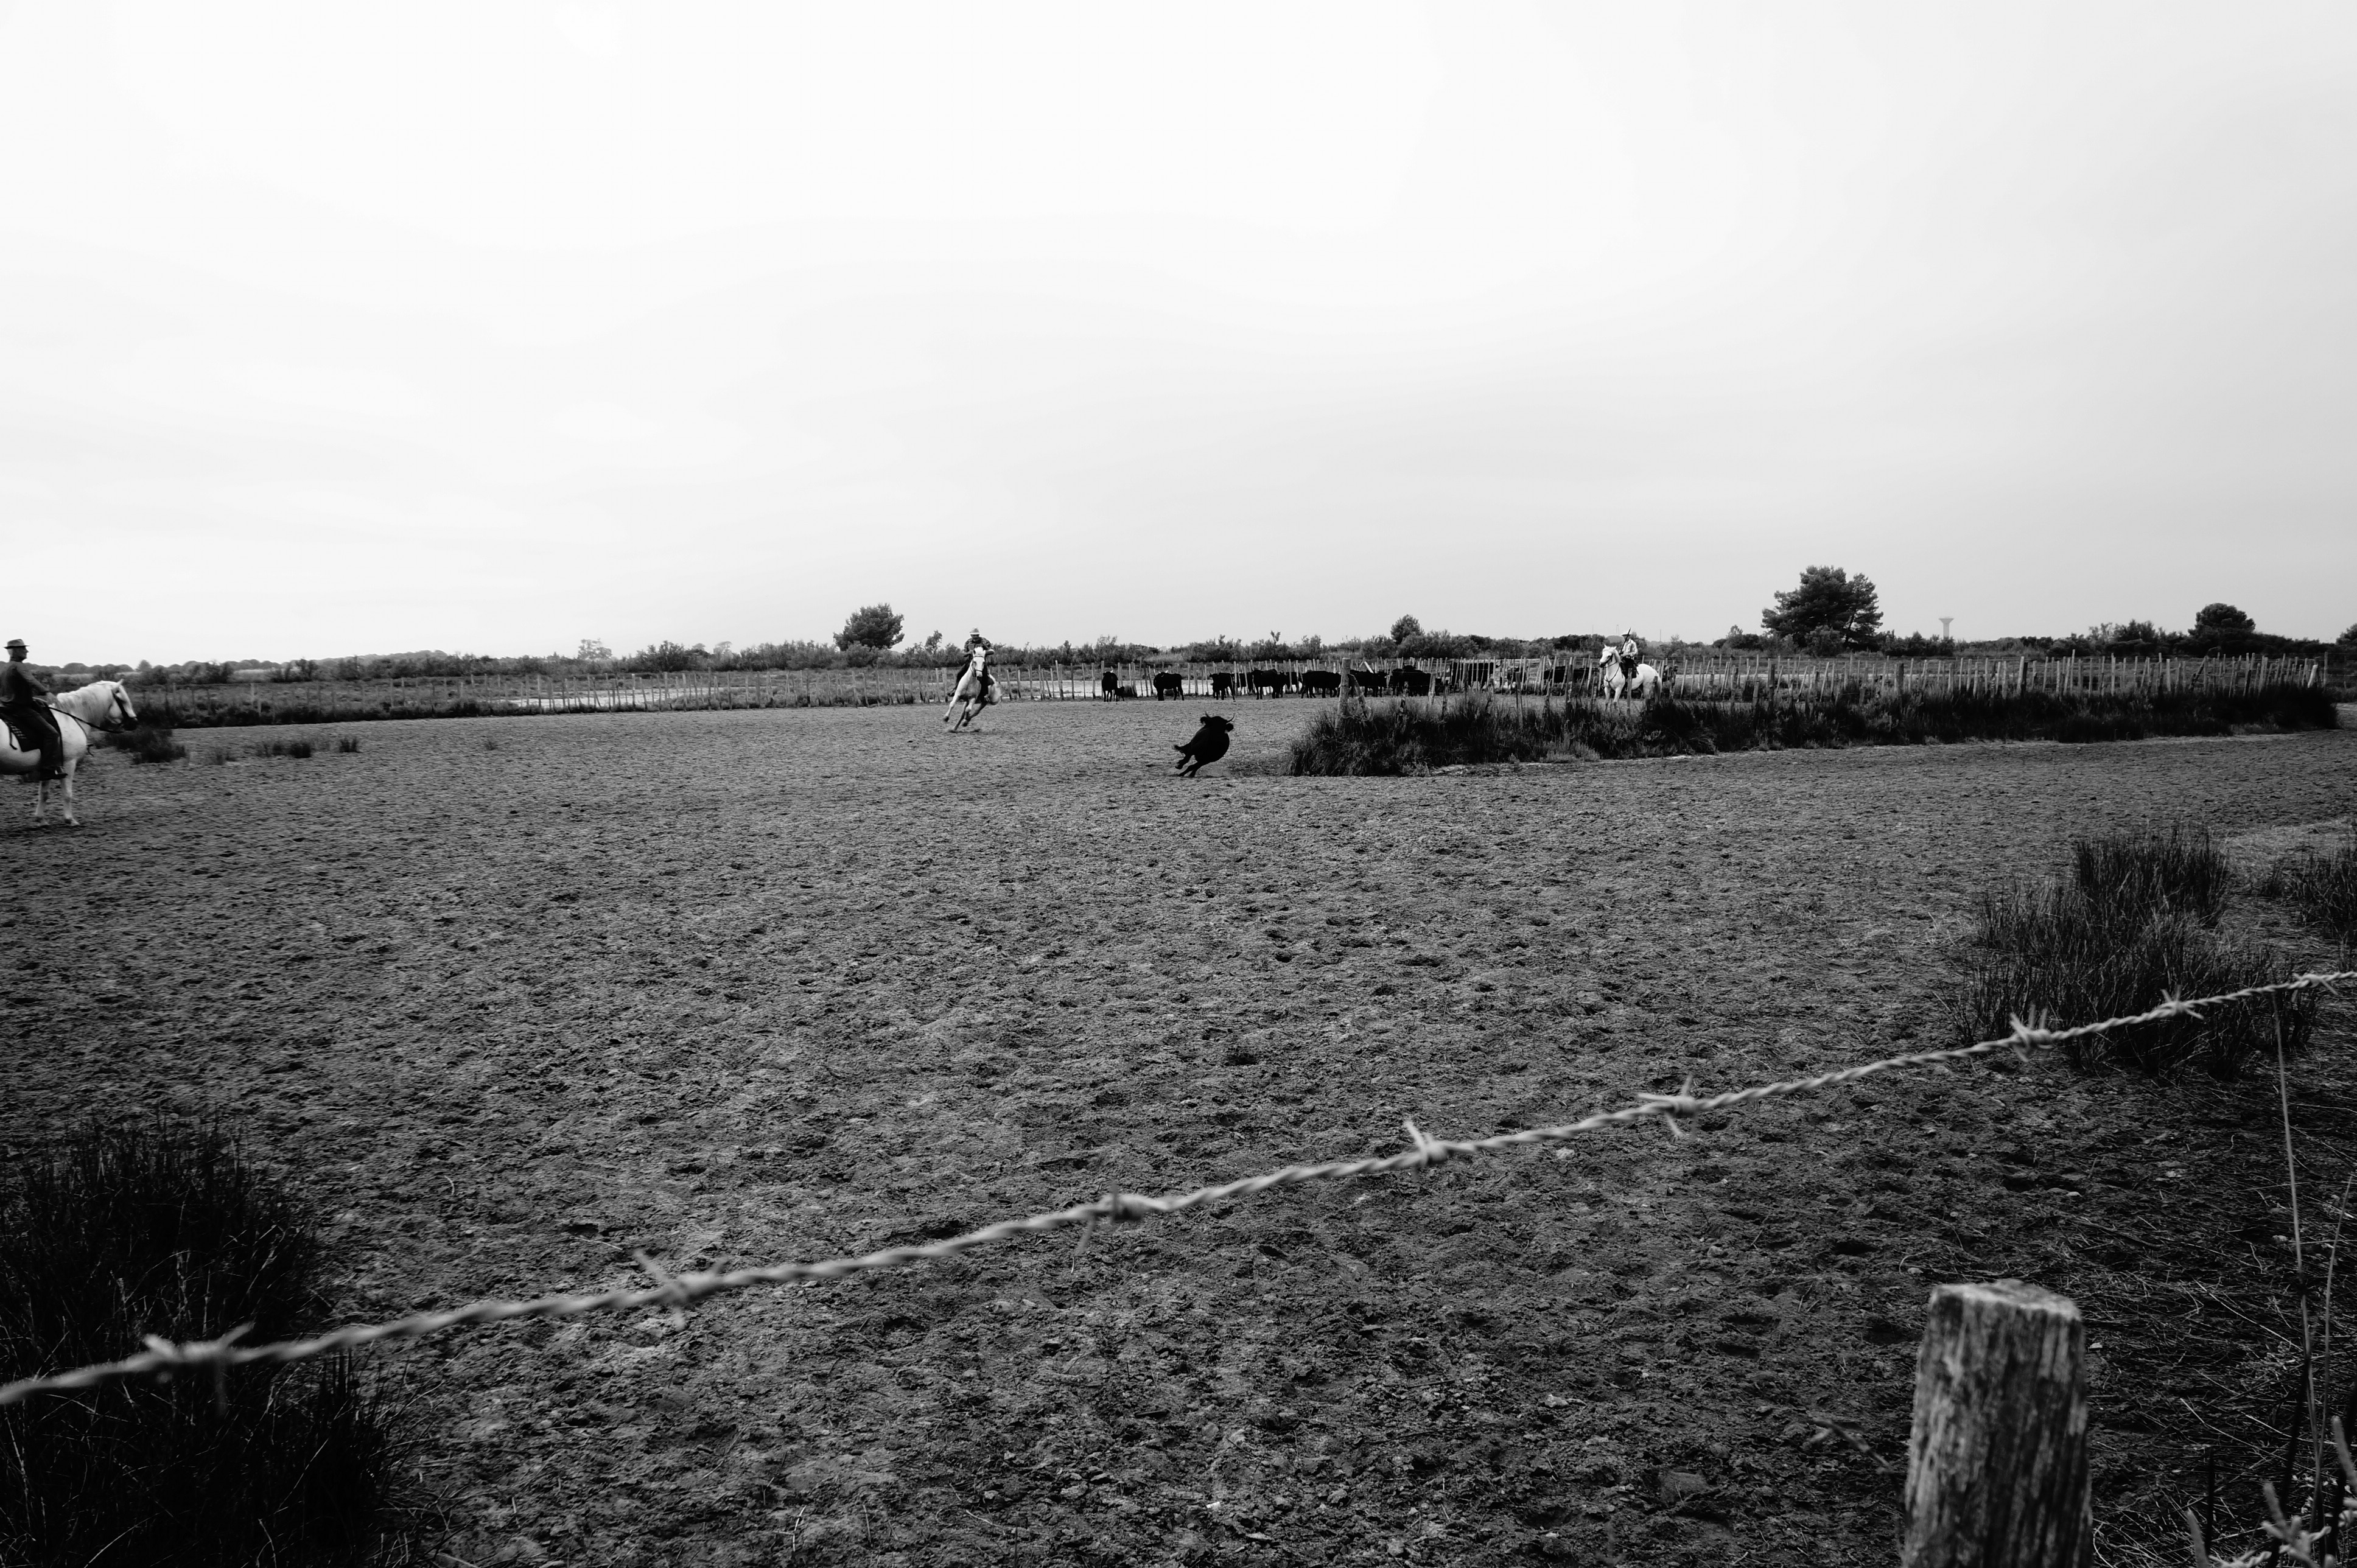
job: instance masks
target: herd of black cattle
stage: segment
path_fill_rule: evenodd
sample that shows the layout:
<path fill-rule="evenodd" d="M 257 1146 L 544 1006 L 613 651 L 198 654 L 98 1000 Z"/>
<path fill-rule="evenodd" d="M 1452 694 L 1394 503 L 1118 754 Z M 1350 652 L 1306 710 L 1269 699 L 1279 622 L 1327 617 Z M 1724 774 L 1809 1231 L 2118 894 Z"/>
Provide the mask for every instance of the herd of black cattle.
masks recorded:
<path fill-rule="evenodd" d="M 1469 682 L 1450 669 L 1428 671 L 1409 664 L 1386 671 L 1366 669 L 1291 671 L 1274 669 L 1251 669 L 1242 672 L 1216 671 L 1210 673 L 1210 694 L 1215 699 L 1229 699 L 1241 693 L 1260 698 L 1297 692 L 1305 696 L 1337 696 L 1343 694 L 1426 696 L 1468 683 L 1519 689 L 1528 685 L 1560 687 L 1574 680 L 1575 666 L 1565 664 L 1528 669 L 1514 667 L 1495 672 L 1495 679 Z M 1167 670 L 1151 675 L 1151 694 L 1157 700 L 1185 696 L 1185 677 Z M 1101 693 L 1104 700 L 1123 700 L 1141 696 L 1136 687 L 1121 682 L 1116 672 L 1107 669 L 1101 678 Z"/>

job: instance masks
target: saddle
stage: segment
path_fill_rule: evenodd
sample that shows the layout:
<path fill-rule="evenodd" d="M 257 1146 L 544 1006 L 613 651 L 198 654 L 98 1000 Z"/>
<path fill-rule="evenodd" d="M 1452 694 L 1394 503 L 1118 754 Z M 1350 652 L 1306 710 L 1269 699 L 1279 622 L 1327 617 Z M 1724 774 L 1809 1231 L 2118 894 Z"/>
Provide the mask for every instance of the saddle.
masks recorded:
<path fill-rule="evenodd" d="M 18 752 L 37 756 L 42 749 L 43 738 L 23 716 L 0 711 L 0 725 L 5 725 L 11 748 Z M 62 777 L 57 770 L 37 768 L 34 775 L 37 779 Z"/>

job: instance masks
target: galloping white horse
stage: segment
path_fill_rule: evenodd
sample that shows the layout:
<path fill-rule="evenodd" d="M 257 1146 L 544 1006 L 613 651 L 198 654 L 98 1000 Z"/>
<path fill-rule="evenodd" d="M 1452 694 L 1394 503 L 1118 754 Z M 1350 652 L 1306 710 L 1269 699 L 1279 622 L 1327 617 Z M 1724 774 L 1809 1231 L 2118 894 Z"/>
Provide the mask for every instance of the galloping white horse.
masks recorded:
<path fill-rule="evenodd" d="M 52 696 L 51 706 L 58 712 L 62 746 L 62 817 L 67 825 L 78 827 L 74 778 L 78 765 L 90 749 L 93 732 L 137 724 L 137 714 L 122 682 L 101 681 Z M 15 748 L 14 737 L 0 730 L 0 774 L 34 774 L 41 765 L 38 746 L 29 752 Z M 48 780 L 38 780 L 33 812 L 33 826 L 47 826 Z"/>
<path fill-rule="evenodd" d="M 1633 679 L 1623 675 L 1617 650 L 1608 645 L 1600 650 L 1597 668 L 1598 679 L 1606 696 L 1617 700 L 1628 695 L 1649 699 L 1659 691 L 1663 681 L 1660 671 L 1650 663 L 1640 662 Z"/>
<path fill-rule="evenodd" d="M 943 722 L 954 731 L 964 729 L 979 716 L 983 708 L 992 703 L 994 683 L 986 671 L 990 650 L 985 643 L 973 650 L 950 697 Z"/>

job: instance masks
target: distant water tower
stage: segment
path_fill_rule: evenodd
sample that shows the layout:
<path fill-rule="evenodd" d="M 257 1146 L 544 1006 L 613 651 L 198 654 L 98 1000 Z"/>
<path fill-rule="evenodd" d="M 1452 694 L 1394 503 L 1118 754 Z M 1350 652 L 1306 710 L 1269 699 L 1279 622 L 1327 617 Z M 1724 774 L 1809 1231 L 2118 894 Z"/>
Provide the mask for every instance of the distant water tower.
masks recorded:
<path fill-rule="evenodd" d="M 1953 618 L 1948 616 L 1939 618 L 1943 629 L 1943 641 L 1950 640 L 1950 628 Z"/>

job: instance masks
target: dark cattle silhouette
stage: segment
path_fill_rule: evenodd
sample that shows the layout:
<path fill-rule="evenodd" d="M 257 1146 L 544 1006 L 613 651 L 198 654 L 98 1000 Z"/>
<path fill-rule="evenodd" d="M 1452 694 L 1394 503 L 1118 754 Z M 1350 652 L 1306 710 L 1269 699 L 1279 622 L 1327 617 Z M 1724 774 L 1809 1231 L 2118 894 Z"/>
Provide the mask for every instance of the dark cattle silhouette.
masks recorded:
<path fill-rule="evenodd" d="M 1339 693 L 1342 678 L 1338 672 L 1328 671 L 1309 671 L 1302 673 L 1299 678 L 1300 687 L 1305 695 L 1330 696 Z"/>
<path fill-rule="evenodd" d="M 1183 695 L 1183 679 L 1179 673 L 1169 671 L 1160 671 L 1153 675 L 1153 686 L 1156 698 L 1159 700 L 1168 697 L 1178 697 Z"/>
<path fill-rule="evenodd" d="M 1387 682 L 1385 675 L 1381 671 L 1371 669 L 1347 669 L 1344 673 L 1349 689 L 1355 693 L 1363 694 L 1368 693 L 1382 693 L 1386 688 Z"/>
<path fill-rule="evenodd" d="M 1390 689 L 1396 693 L 1414 696 L 1428 696 L 1434 689 L 1434 675 L 1413 666 L 1404 666 L 1390 672 Z"/>
<path fill-rule="evenodd" d="M 1211 677 L 1211 693 L 1216 699 L 1232 697 L 1235 687 L 1235 678 L 1232 671 L 1221 671 L 1212 672 Z"/>
<path fill-rule="evenodd" d="M 1108 670 L 1103 673 L 1101 681 L 1101 692 L 1103 698 L 1110 700 L 1118 698 L 1120 692 L 1120 684 L 1115 671 Z"/>
<path fill-rule="evenodd" d="M 1255 697 L 1265 693 L 1280 694 L 1292 683 L 1286 671 L 1254 669 L 1246 672 L 1246 685 Z"/>
<path fill-rule="evenodd" d="M 1177 769 L 1179 776 L 1192 778 L 1207 764 L 1217 761 L 1228 752 L 1233 725 L 1229 719 L 1216 715 L 1206 714 L 1201 717 L 1199 728 L 1188 743 L 1174 747 L 1180 755 Z"/>

